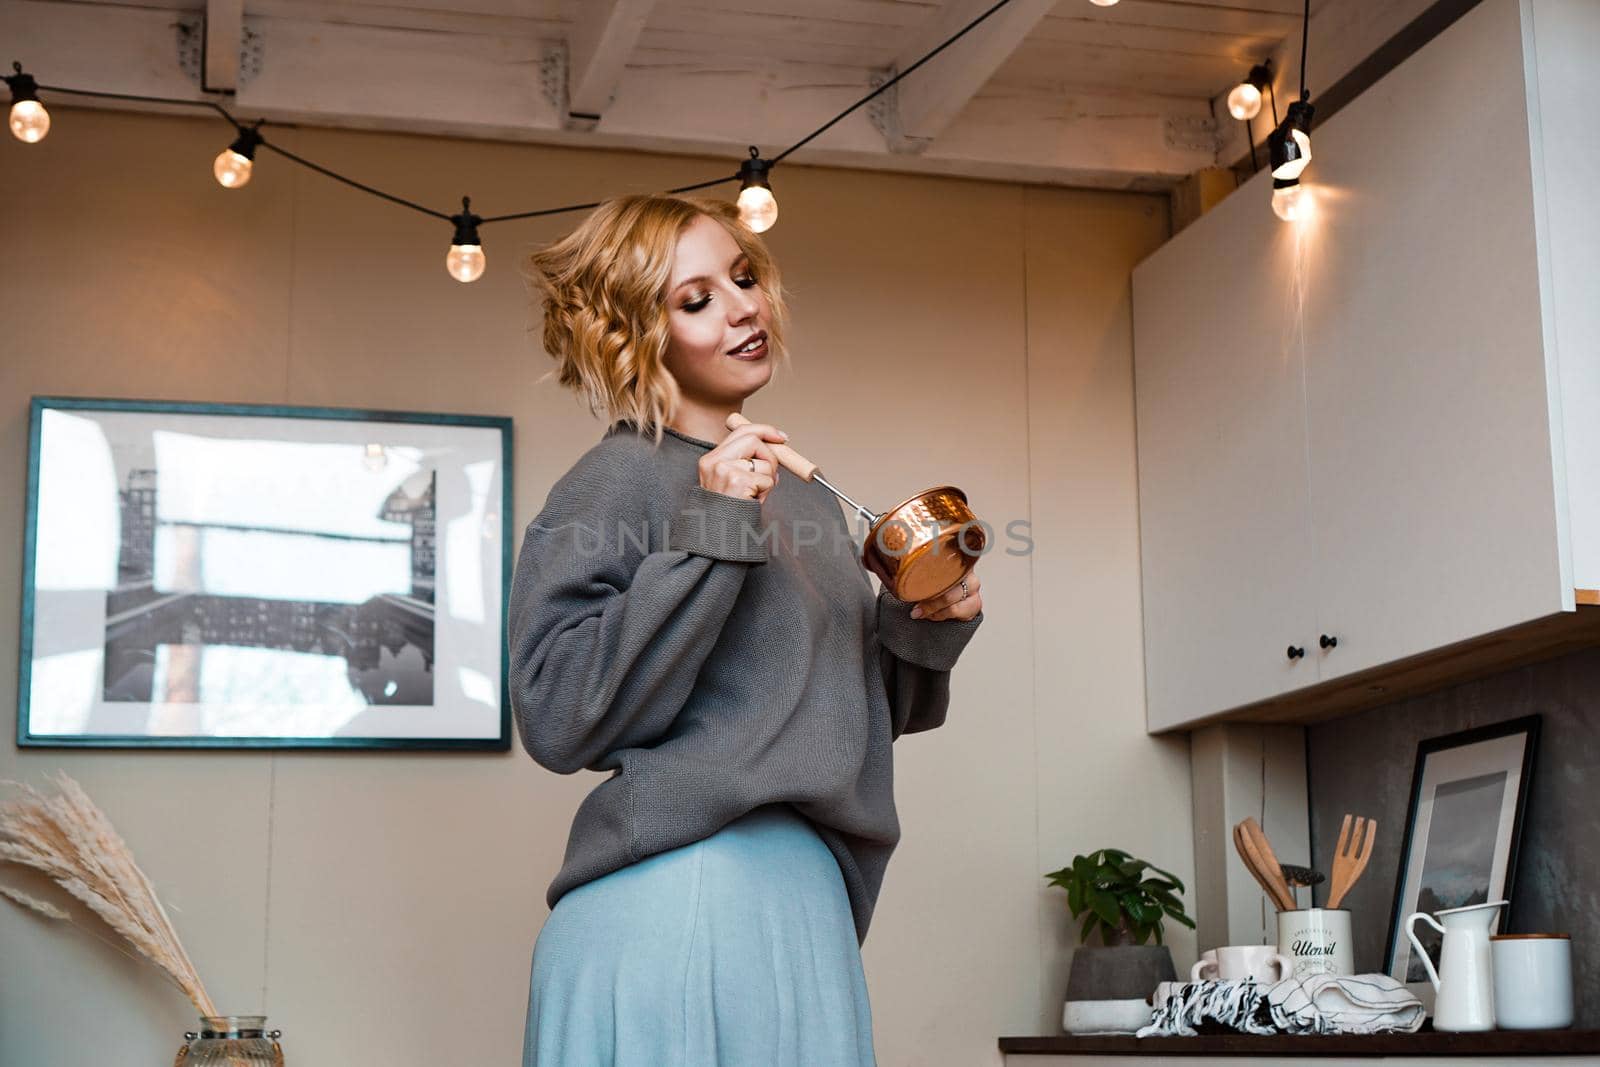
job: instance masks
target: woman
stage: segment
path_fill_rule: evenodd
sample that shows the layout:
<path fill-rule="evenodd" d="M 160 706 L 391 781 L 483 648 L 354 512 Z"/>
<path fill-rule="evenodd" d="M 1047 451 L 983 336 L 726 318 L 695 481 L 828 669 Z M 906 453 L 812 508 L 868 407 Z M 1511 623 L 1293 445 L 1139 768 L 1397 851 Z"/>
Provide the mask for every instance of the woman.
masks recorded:
<path fill-rule="evenodd" d="M 763 422 L 728 432 L 724 420 L 769 381 L 783 351 L 786 312 L 778 270 L 763 243 L 723 201 L 636 195 L 605 202 L 572 234 L 532 257 L 532 274 L 545 303 L 544 341 L 561 379 L 612 424 L 560 480 L 525 533 L 513 579 L 508 618 L 512 701 L 521 742 L 539 764 L 560 773 L 610 772 L 579 806 L 534 952 L 523 1064 L 540 1067 L 873 1064 L 871 1018 L 859 949 L 899 830 L 892 792 L 892 741 L 942 724 L 949 699 L 949 671 L 982 619 L 978 577 L 916 606 L 872 590 L 839 507 L 823 486 L 781 475 L 771 446 L 787 435 Z"/>

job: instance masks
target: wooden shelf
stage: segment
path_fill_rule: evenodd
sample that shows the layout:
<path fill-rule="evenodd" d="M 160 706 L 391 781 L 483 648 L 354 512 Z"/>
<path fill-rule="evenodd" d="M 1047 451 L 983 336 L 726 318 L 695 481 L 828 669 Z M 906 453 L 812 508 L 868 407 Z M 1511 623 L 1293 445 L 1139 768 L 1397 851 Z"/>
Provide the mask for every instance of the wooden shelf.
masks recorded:
<path fill-rule="evenodd" d="M 1324 682 L 1185 725 L 1184 730 L 1217 722 L 1306 723 L 1331 719 L 1589 647 L 1600 646 L 1600 591 L 1576 589 L 1577 610 L 1548 616 L 1419 655 Z"/>
<path fill-rule="evenodd" d="M 1111 1035 L 1104 1036 L 1000 1037 L 999 1052 L 1009 1055 L 1124 1055 L 1169 1057 L 1186 1055 L 1347 1056 L 1485 1056 L 1600 1055 L 1600 1030 L 1496 1031 L 1468 1035 L 1429 1031 L 1413 1034 L 1310 1036 L 1264 1036 L 1237 1034 L 1145 1038 Z"/>

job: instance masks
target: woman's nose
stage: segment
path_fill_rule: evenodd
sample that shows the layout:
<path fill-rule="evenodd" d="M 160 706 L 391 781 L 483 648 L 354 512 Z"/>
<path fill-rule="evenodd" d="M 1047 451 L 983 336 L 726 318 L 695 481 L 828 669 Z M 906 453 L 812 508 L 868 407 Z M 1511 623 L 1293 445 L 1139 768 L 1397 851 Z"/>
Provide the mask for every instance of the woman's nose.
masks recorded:
<path fill-rule="evenodd" d="M 734 324 L 738 324 L 751 318 L 758 312 L 759 304 L 755 294 L 757 290 L 739 288 L 734 290 L 736 297 L 728 302 L 730 322 Z"/>

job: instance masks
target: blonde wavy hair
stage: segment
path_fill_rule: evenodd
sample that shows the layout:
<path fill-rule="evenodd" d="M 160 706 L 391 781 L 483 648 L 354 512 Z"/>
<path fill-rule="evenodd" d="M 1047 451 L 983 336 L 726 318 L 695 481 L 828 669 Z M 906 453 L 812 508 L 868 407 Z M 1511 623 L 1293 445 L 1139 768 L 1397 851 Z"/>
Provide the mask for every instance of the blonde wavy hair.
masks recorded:
<path fill-rule="evenodd" d="M 748 258 L 751 273 L 769 302 L 768 344 L 779 366 L 788 363 L 784 341 L 788 312 L 779 270 L 764 241 L 742 222 L 733 203 L 709 198 L 665 195 L 629 195 L 604 201 L 570 234 L 528 256 L 527 277 L 543 304 L 543 347 L 558 366 L 539 380 L 558 374 L 560 384 L 580 394 L 594 415 L 631 421 L 640 435 L 650 430 L 657 446 L 681 402 L 680 386 L 663 361 L 671 339 L 667 290 L 678 237 L 700 215 L 718 220 Z"/>

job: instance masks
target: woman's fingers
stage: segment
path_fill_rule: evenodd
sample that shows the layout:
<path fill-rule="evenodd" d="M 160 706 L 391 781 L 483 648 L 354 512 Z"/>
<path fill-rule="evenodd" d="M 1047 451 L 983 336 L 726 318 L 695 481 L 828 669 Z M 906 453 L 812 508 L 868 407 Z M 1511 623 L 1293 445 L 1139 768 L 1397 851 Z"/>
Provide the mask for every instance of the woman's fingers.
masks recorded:
<path fill-rule="evenodd" d="M 935 621 L 947 618 L 967 619 L 976 615 L 981 608 L 981 599 L 978 594 L 981 583 L 974 569 L 964 577 L 965 586 L 959 581 L 943 592 L 918 603 L 911 613 L 913 618 L 924 618 Z"/>
<path fill-rule="evenodd" d="M 779 478 L 778 461 L 768 442 L 781 442 L 786 435 L 771 425 L 751 423 L 737 429 L 700 459 L 700 482 L 707 488 L 735 497 L 763 500 Z"/>

